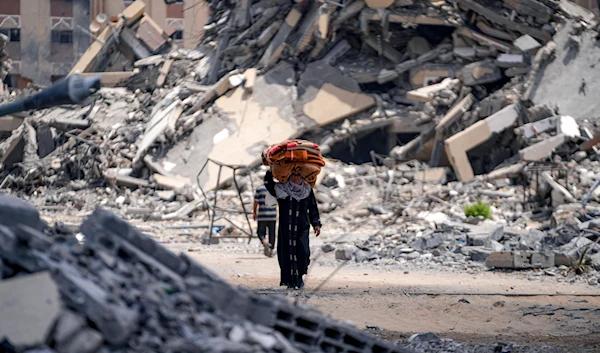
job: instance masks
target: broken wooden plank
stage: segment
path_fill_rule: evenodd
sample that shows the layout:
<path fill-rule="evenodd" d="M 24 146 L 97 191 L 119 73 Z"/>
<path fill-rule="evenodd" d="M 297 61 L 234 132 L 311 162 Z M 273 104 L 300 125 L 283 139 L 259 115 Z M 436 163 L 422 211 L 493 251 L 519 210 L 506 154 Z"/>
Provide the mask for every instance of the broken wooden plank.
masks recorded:
<path fill-rule="evenodd" d="M 164 84 L 168 75 L 170 68 L 174 61 L 170 59 L 165 61 L 159 72 L 159 76 L 156 83 L 157 87 L 162 87 Z"/>

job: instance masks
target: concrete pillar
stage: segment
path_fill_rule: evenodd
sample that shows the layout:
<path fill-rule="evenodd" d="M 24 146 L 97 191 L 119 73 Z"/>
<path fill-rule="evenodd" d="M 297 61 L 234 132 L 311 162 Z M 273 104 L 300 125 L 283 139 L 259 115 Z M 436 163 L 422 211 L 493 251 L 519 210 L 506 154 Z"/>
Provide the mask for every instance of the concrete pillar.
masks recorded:
<path fill-rule="evenodd" d="M 210 13 L 209 5 L 203 0 L 185 0 L 184 5 L 184 48 L 189 49 L 195 49 L 200 41 L 203 33 L 203 29 Z"/>
<path fill-rule="evenodd" d="M 73 38 L 74 42 L 73 45 L 75 60 L 75 62 L 78 61 L 88 48 L 91 42 L 91 37 L 85 32 L 82 29 L 88 30 L 92 19 L 91 16 L 90 2 L 87 0 L 73 0 L 74 33 Z"/>
<path fill-rule="evenodd" d="M 47 85 L 51 84 L 51 65 L 49 60 L 51 56 L 51 30 L 50 7 L 50 1 L 46 0 L 21 0 L 21 20 L 24 25 L 21 29 L 21 76 L 31 80 L 38 84 Z"/>
<path fill-rule="evenodd" d="M 166 27 L 167 10 L 167 6 L 164 0 L 145 0 L 146 4 L 151 7 L 149 12 L 147 8 L 146 12 L 149 13 L 153 20 L 164 30 Z"/>

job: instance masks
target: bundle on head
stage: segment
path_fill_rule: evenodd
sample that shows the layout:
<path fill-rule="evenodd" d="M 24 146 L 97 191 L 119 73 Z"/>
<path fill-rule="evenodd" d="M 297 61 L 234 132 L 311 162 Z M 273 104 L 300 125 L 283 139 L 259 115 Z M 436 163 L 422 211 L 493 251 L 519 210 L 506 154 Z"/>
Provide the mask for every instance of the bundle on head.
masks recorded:
<path fill-rule="evenodd" d="M 262 154 L 262 160 L 264 165 L 270 166 L 273 175 L 279 182 L 286 183 L 292 174 L 298 174 L 314 188 L 318 176 L 322 168 L 325 164 L 321 154 L 319 145 L 309 141 L 303 140 L 286 140 L 281 143 L 273 145 L 265 149 Z"/>

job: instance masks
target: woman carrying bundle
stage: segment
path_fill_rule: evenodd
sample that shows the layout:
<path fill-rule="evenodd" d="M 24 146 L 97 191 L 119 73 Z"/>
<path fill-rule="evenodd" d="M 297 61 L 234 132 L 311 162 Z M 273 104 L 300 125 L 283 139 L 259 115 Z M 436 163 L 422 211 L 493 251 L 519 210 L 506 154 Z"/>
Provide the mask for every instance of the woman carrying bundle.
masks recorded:
<path fill-rule="evenodd" d="M 279 217 L 277 255 L 280 268 L 280 284 L 293 289 L 298 289 L 304 286 L 303 276 L 307 273 L 310 260 L 309 231 L 311 224 L 317 237 L 320 233 L 321 223 L 316 200 L 311 186 L 298 174 L 292 174 L 286 183 L 274 182 L 272 173 L 269 169 L 265 175 L 264 182 L 267 191 L 276 199 L 279 206 Z"/>

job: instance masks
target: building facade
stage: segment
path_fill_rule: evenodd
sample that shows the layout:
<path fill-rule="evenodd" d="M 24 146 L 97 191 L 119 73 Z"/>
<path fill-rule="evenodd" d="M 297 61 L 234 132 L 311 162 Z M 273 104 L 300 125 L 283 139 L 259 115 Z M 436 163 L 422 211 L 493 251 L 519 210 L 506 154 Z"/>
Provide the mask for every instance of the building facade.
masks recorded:
<path fill-rule="evenodd" d="M 67 75 L 73 66 L 85 52 L 91 43 L 92 37 L 89 31 L 90 22 L 100 13 L 105 13 L 108 17 L 117 16 L 134 1 L 126 0 L 11 0 L 9 1 L 0 1 L 0 31 L 9 37 L 7 50 L 13 62 L 13 67 L 5 82 L 9 87 L 25 87 L 29 81 L 42 85 L 47 85 L 58 79 Z M 202 30 L 208 16 L 208 8 L 202 0 L 192 0 L 178 1 L 173 4 L 167 4 L 162 0 L 143 0 L 146 4 L 146 12 L 171 35 L 174 41 L 184 48 L 194 48 L 202 34 Z"/>

